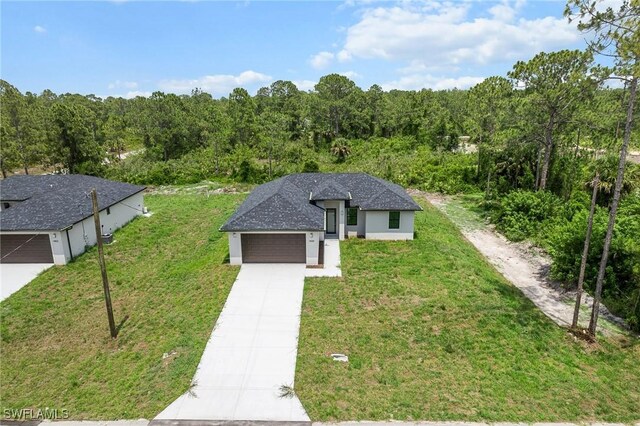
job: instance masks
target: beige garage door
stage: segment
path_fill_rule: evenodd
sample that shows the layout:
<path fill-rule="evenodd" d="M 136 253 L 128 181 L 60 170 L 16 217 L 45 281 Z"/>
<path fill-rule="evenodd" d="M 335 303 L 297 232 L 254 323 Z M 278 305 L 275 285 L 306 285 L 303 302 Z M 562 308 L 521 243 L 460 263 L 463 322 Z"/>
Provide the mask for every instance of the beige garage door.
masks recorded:
<path fill-rule="evenodd" d="M 305 234 L 242 234 L 241 238 L 243 261 L 245 263 L 306 263 L 306 245 Z"/>
<path fill-rule="evenodd" d="M 0 236 L 0 263 L 53 263 L 53 259 L 50 242 L 48 234 L 42 234 L 38 235 L 32 234 L 5 234 Z"/>

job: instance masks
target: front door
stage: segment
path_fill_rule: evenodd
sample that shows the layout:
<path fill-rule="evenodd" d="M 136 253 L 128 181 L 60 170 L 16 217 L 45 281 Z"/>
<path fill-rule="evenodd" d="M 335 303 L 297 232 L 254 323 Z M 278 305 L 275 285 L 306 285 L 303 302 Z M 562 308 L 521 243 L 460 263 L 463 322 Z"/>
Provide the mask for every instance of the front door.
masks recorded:
<path fill-rule="evenodd" d="M 326 209 L 326 234 L 336 235 L 336 209 L 334 208 L 328 208 L 330 209 Z"/>

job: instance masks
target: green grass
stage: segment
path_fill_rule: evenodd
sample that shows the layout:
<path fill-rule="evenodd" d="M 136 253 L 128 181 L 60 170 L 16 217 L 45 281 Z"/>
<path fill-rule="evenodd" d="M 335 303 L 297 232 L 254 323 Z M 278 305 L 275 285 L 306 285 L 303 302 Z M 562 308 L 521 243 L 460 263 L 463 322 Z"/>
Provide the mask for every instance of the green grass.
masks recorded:
<path fill-rule="evenodd" d="M 149 218 L 138 218 L 115 234 L 116 242 L 105 249 L 116 323 L 121 325 L 117 340 L 110 340 L 96 249 L 92 249 L 67 266 L 52 268 L 0 304 L 1 340 L 0 404 L 2 409 L 40 408 L 67 409 L 73 419 L 152 418 L 188 388 L 208 338 L 239 268 L 224 264 L 228 251 L 227 240 L 217 229 L 233 211 L 243 197 L 235 195 L 199 196 L 146 196 L 146 204 L 155 213 Z M 171 354 L 164 360 L 163 353 Z"/>
<path fill-rule="evenodd" d="M 296 376 L 296 392 L 313 421 L 340 420 L 397 420 L 578 421 L 600 420 L 630 422 L 640 419 L 640 346 L 637 341 L 615 342 L 601 339 L 598 345 L 588 346 L 572 337 L 545 317 L 518 290 L 503 279 L 461 235 L 454 225 L 433 207 L 424 205 L 425 211 L 416 216 L 417 239 L 411 242 L 348 240 L 341 243 L 343 278 L 317 278 L 306 281 Z M 335 352 L 349 354 L 349 364 L 332 361 L 328 355 Z"/>
<path fill-rule="evenodd" d="M 449 196 L 446 204 L 442 207 L 445 213 L 455 224 L 464 229 L 475 230 L 486 228 L 486 221 L 483 217 L 484 213 L 478 205 L 483 198 L 483 194 L 477 193 L 472 194 Z"/>

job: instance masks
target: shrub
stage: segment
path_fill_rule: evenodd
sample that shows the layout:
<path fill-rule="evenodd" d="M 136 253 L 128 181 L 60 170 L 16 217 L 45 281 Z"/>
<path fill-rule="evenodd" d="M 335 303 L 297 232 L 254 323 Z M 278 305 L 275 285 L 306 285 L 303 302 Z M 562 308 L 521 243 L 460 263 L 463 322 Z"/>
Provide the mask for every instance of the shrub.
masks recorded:
<path fill-rule="evenodd" d="M 620 207 L 616 221 L 603 288 L 603 299 L 607 307 L 616 314 L 626 319 L 628 324 L 636 330 L 640 330 L 640 245 L 638 241 L 640 234 L 640 196 L 636 195 L 625 198 Z M 551 271 L 553 278 L 572 284 L 577 282 L 586 231 L 588 212 L 587 207 L 574 215 L 570 220 L 558 225 L 549 240 L 549 251 L 553 260 Z M 590 290 L 594 289 L 603 247 L 604 239 L 608 222 L 608 210 L 597 206 L 585 273 L 585 287 Z"/>
<path fill-rule="evenodd" d="M 516 190 L 509 193 L 502 199 L 495 219 L 498 229 L 504 233 L 507 238 L 514 241 L 520 241 L 532 237 L 537 234 L 543 229 L 544 225 L 550 226 L 554 219 L 554 215 L 561 204 L 561 200 L 549 192 L 541 191 L 536 192 L 520 190 Z"/>
<path fill-rule="evenodd" d="M 306 161 L 305 160 L 302 171 L 304 173 L 308 173 L 319 172 L 320 169 L 317 161 L 310 159 Z"/>

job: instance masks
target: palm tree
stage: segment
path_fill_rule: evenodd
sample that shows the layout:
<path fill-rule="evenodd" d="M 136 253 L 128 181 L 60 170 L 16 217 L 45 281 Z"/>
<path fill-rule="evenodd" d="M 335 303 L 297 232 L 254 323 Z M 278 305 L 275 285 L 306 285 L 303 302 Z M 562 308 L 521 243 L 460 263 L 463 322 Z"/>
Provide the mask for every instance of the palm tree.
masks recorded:
<path fill-rule="evenodd" d="M 347 140 L 343 138 L 338 138 L 334 140 L 331 149 L 331 153 L 337 157 L 337 162 L 341 162 L 345 161 L 347 157 L 351 154 L 351 149 L 348 144 Z"/>

